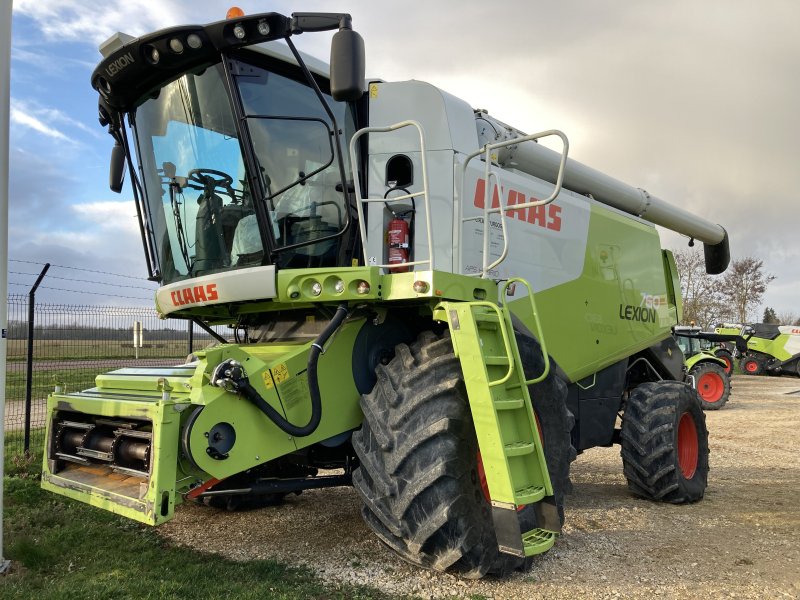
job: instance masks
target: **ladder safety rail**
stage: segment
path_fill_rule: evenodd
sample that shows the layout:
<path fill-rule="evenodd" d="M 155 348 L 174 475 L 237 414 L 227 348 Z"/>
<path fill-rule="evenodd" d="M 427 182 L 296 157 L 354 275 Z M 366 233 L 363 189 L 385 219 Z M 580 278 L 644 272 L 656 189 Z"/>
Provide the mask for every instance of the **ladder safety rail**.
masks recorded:
<path fill-rule="evenodd" d="M 408 120 L 384 127 L 369 127 L 363 128 L 356 132 L 351 139 L 349 148 L 356 199 L 356 206 L 364 255 L 364 264 L 385 269 L 394 268 L 399 266 L 408 267 L 419 265 L 428 265 L 429 270 L 434 270 L 434 261 L 432 228 L 430 214 L 430 198 L 428 181 L 426 148 L 423 128 L 417 121 Z M 357 141 L 364 135 L 372 133 L 389 133 L 407 127 L 413 127 L 417 129 L 419 136 L 422 176 L 422 191 L 387 198 L 365 198 L 361 196 L 361 184 L 358 170 Z M 399 264 L 389 264 L 369 265 L 367 242 L 367 234 L 363 203 L 379 202 L 384 203 L 416 198 L 422 197 L 426 223 L 428 254 L 428 258 Z"/>
<path fill-rule="evenodd" d="M 543 372 L 535 378 L 525 381 L 526 385 L 531 385 L 543 381 L 548 375 L 550 371 L 550 362 L 545 339 L 541 325 L 536 305 L 534 293 L 531 286 L 525 279 L 519 278 L 511 278 L 505 282 L 501 288 L 500 293 L 502 300 L 502 307 L 508 321 L 508 325 L 513 332 L 513 326 L 510 321 L 510 310 L 507 303 L 507 291 L 510 286 L 519 283 L 525 286 L 528 291 L 528 298 L 530 299 L 532 314 L 535 326 L 537 339 L 540 345 L 543 356 L 544 366 Z M 516 340 L 514 342 L 516 346 Z"/>
<path fill-rule="evenodd" d="M 521 210 L 549 204 L 555 200 L 561 191 L 569 148 L 569 141 L 565 134 L 559 130 L 552 129 L 537 133 L 518 137 L 486 145 L 480 149 L 466 156 L 460 167 L 461 173 L 460 181 L 461 199 L 459 206 L 459 220 L 461 224 L 468 221 L 477 220 L 482 217 L 463 217 L 463 210 L 464 186 L 467 166 L 471 160 L 484 154 L 486 184 L 484 194 L 483 233 L 484 240 L 483 247 L 483 263 L 481 272 L 473 274 L 482 278 L 486 278 L 489 271 L 501 263 L 507 257 L 509 244 L 504 215 L 511 207 L 503 205 L 502 193 L 500 197 L 498 207 L 491 207 L 491 199 L 493 195 L 493 190 L 490 179 L 494 177 L 496 186 L 500 187 L 499 177 L 496 171 L 491 168 L 492 162 L 492 152 L 498 149 L 544 138 L 553 136 L 561 138 L 562 144 L 562 150 L 557 177 L 552 192 L 547 198 L 513 205 L 513 210 Z M 488 265 L 489 232 L 489 217 L 493 214 L 500 214 L 504 245 L 500 257 Z M 456 238 L 459 249 L 459 272 L 463 272 L 463 246 L 460 242 L 460 230 Z"/>

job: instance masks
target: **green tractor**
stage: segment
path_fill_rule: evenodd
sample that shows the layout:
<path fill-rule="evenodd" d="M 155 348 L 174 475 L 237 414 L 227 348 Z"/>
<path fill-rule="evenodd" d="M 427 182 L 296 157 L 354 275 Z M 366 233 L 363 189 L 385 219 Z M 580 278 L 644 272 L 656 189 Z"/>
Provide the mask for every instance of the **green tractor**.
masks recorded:
<path fill-rule="evenodd" d="M 731 387 L 730 377 L 726 369 L 727 363 L 712 351 L 710 342 L 702 337 L 703 333 L 699 327 L 691 326 L 674 326 L 673 334 L 684 356 L 687 373 L 698 392 L 704 410 L 717 410 L 723 407 L 729 399 Z"/>
<path fill-rule="evenodd" d="M 747 349 L 742 355 L 740 362 L 740 367 L 743 373 L 750 375 L 776 375 L 787 374 L 800 376 L 800 326 L 780 326 L 773 324 L 759 323 L 746 326 L 747 340 Z"/>
<path fill-rule="evenodd" d="M 95 388 L 49 396 L 42 487 L 153 526 L 172 519 L 177 504 L 194 501 L 229 509 L 275 504 L 302 490 L 352 485 L 361 502 L 364 521 L 387 546 L 415 565 L 475 577 L 517 569 L 554 545 L 563 523 L 570 464 L 583 449 L 620 443 L 624 475 L 633 494 L 665 503 L 700 501 L 708 483 L 708 433 L 697 392 L 683 381 L 683 356 L 670 332 L 683 313 L 673 254 L 662 249 L 655 224 L 704 242 L 707 272 L 722 273 L 729 263 L 728 236 L 722 227 L 567 158 L 567 137 L 555 130 L 529 136 L 435 87 L 419 81 L 364 80 L 364 44 L 345 13 L 261 13 L 203 25 L 168 28 L 136 39 L 118 34 L 102 46 L 103 58 L 91 77 L 99 96 L 99 118 L 115 141 L 109 184 L 119 192 L 125 167 L 130 175 L 149 273 L 160 284 L 155 303 L 162 316 L 192 321 L 219 342 L 180 366 L 127 368 L 97 376 Z M 292 40 L 297 33 L 334 30 L 330 66 L 298 52 Z M 561 154 L 536 142 L 549 134 L 563 142 Z"/>

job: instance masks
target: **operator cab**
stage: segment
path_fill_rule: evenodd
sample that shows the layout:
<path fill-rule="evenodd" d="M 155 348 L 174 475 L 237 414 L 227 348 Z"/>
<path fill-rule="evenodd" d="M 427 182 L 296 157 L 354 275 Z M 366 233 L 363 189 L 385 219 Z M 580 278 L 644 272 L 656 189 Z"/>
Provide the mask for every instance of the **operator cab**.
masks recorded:
<path fill-rule="evenodd" d="M 271 257 L 265 255 L 262 227 L 280 267 L 326 267 L 337 265 L 337 246 L 346 225 L 346 204 L 335 158 L 333 126 L 311 86 L 288 73 L 280 74 L 268 58 L 255 55 L 226 59 L 236 94 L 227 94 L 225 69 L 220 62 L 197 73 L 186 74 L 162 88 L 156 97 L 145 100 L 135 111 L 135 139 L 144 182 L 147 209 L 155 241 L 155 249 L 164 282 L 260 264 Z M 352 115 L 345 104 L 326 98 L 350 136 L 355 128 Z M 234 101 L 239 103 L 244 120 L 237 131 Z"/>
<path fill-rule="evenodd" d="M 673 336 L 681 350 L 686 358 L 693 356 L 699 353 L 704 349 L 703 345 L 703 341 L 696 337 L 701 330 L 699 327 L 675 326 L 673 329 Z"/>
<path fill-rule="evenodd" d="M 355 253 L 347 175 L 350 171 L 348 143 L 356 129 L 355 99 L 363 93 L 363 45 L 358 46 L 359 36 L 349 28 L 349 16 L 320 14 L 285 16 L 269 13 L 209 25 L 171 28 L 137 39 L 125 38 L 115 46 L 107 42 L 104 59 L 93 75 L 92 83 L 100 93 L 101 122 L 127 152 L 151 276 L 163 284 L 256 266 L 270 266 L 274 269 L 349 266 Z M 355 49 L 346 57 L 350 62 L 333 91 L 325 65 L 313 65 L 313 74 L 288 37 L 305 27 L 315 30 L 339 28 Z M 263 46 L 263 42 L 284 38 L 291 50 Z M 112 164 L 112 190 L 122 186 L 113 176 L 123 170 Z M 133 170 L 132 155 L 138 159 L 138 170 Z"/>

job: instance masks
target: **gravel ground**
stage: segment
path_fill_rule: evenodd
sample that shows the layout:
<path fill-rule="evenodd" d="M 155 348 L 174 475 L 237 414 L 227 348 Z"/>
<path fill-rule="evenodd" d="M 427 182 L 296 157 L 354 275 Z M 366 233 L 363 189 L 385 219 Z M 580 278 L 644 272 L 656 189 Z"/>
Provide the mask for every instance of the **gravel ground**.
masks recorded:
<path fill-rule="evenodd" d="M 730 400 L 723 410 L 706 413 L 710 432 L 711 470 L 705 500 L 690 506 L 661 505 L 632 497 L 627 491 L 618 447 L 593 449 L 579 456 L 572 469 L 574 492 L 567 500 L 565 528 L 553 549 L 535 560 L 531 570 L 504 579 L 488 578 L 474 582 L 427 571 L 406 564 L 378 542 L 360 519 L 359 502 L 353 489 L 316 490 L 291 497 L 283 506 L 242 513 L 226 513 L 194 505 L 181 506 L 174 520 L 158 529 L 167 539 L 238 560 L 272 558 L 288 564 L 306 565 L 326 581 L 366 584 L 393 594 L 437 598 L 481 596 L 498 599 L 547 598 L 800 598 L 800 378 L 735 376 Z"/>

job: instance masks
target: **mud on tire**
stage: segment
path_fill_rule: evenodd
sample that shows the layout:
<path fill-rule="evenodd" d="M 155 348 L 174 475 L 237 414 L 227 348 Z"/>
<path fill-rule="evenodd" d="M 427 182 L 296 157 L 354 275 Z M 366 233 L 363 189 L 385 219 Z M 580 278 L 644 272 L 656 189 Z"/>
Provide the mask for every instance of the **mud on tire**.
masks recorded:
<path fill-rule="evenodd" d="M 647 382 L 635 388 L 627 401 L 622 422 L 622 447 L 621 452 L 625 476 L 632 493 L 649 499 L 678 504 L 697 501 L 703 497 L 707 485 L 708 469 L 708 433 L 703 412 L 696 391 L 686 384 L 674 381 Z"/>
<path fill-rule="evenodd" d="M 469 578 L 479 578 L 489 573 L 502 574 L 528 565 L 530 561 L 499 552 L 492 522 L 491 509 L 482 492 L 477 467 L 478 448 L 459 361 L 454 355 L 449 333 L 440 336 L 424 331 L 413 345 L 397 345 L 395 357 L 386 365 L 378 365 L 375 389 L 360 400 L 364 416 L 362 428 L 353 434 L 353 445 L 361 463 L 353 475 L 354 486 L 363 503 L 362 514 L 366 522 L 382 541 L 408 562 L 440 571 L 450 570 Z M 563 495 L 568 484 L 569 461 L 575 456 L 568 437 L 572 424 L 564 404 L 566 389 L 562 381 L 552 375 L 538 386 L 546 384 L 561 394 L 535 407 L 544 433 L 546 453 L 559 509 L 563 512 Z M 536 527 L 533 506 L 520 512 L 524 531 Z"/>

